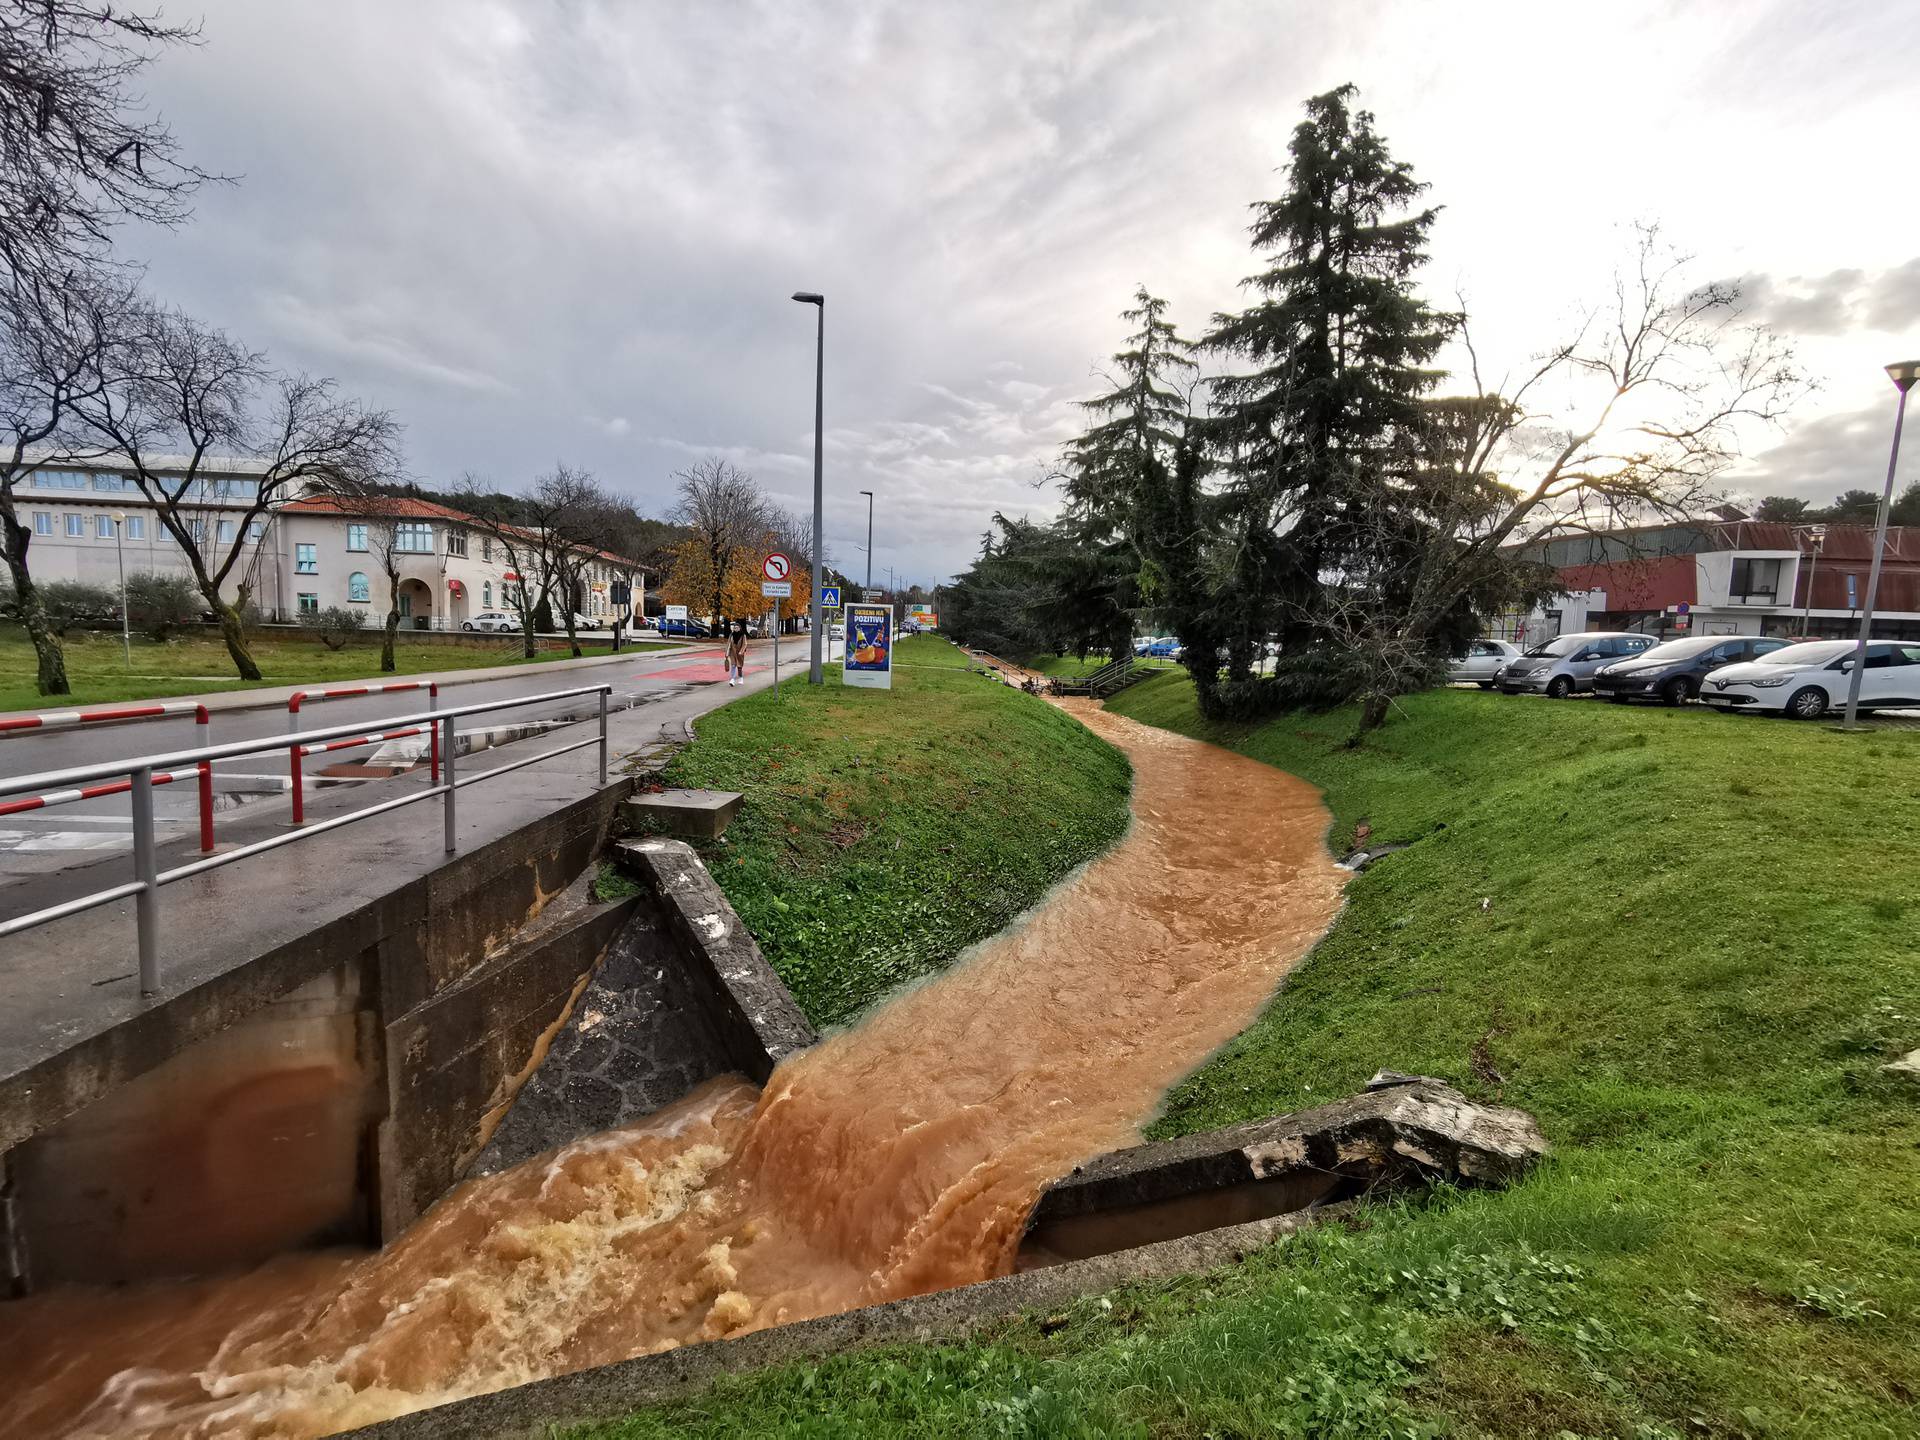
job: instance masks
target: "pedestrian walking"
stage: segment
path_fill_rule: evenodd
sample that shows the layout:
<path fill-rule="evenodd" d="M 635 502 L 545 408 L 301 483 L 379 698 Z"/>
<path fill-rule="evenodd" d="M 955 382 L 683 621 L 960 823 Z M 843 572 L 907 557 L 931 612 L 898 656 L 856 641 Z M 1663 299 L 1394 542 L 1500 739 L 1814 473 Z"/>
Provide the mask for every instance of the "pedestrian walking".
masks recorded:
<path fill-rule="evenodd" d="M 727 638 L 726 661 L 730 686 L 744 685 L 744 665 L 748 631 L 747 622 L 740 617 L 727 622 Z"/>

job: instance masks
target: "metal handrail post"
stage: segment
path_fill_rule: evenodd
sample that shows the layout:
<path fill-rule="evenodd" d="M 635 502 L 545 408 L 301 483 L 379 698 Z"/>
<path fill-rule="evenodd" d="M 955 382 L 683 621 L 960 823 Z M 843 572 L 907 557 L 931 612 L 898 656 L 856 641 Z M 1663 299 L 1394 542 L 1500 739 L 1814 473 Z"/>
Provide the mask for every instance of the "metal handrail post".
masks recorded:
<path fill-rule="evenodd" d="M 442 779 L 444 786 L 444 852 L 452 855 L 456 849 L 456 734 L 454 717 L 448 716 L 442 723 L 446 729 L 442 746 Z"/>
<path fill-rule="evenodd" d="M 598 749 L 599 769 L 599 783 L 602 787 L 606 786 L 609 756 L 608 729 L 608 691 L 601 690 L 598 697 L 599 703 L 599 745 Z"/>
<path fill-rule="evenodd" d="M 430 746 L 430 783 L 437 785 L 440 779 L 440 731 L 437 723 L 430 721 L 428 727 Z M 430 714 L 438 711 L 438 686 L 436 681 L 429 685 L 428 694 L 428 708 Z"/>
<path fill-rule="evenodd" d="M 158 947 L 158 873 L 154 821 L 152 769 L 142 766 L 132 772 L 131 810 L 133 834 L 135 876 L 142 887 L 136 897 L 136 908 L 139 986 L 142 997 L 156 996 L 159 989 Z"/>

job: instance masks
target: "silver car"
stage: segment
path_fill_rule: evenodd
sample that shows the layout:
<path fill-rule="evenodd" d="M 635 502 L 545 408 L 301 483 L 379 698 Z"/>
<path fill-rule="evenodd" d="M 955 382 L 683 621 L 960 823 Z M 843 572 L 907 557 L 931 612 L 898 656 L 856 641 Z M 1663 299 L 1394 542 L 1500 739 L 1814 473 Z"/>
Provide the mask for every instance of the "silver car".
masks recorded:
<path fill-rule="evenodd" d="M 1521 654 L 1519 647 L 1507 641 L 1482 638 L 1470 642 L 1464 654 L 1450 662 L 1448 681 L 1455 683 L 1474 683 L 1485 689 L 1493 688 L 1495 675 L 1500 668 Z"/>
<path fill-rule="evenodd" d="M 1533 648 L 1498 669 L 1494 682 L 1504 694 L 1535 693 L 1558 699 L 1592 689 L 1594 672 L 1604 665 L 1637 656 L 1657 643 L 1654 636 L 1630 632 L 1583 632 L 1559 636 Z"/>

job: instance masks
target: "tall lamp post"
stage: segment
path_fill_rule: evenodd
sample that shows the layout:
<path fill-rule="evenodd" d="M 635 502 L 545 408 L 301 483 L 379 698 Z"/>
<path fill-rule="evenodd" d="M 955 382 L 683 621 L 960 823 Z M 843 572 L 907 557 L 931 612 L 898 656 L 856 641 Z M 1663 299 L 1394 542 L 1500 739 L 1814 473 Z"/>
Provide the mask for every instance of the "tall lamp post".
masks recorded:
<path fill-rule="evenodd" d="M 1899 393 L 1888 472 L 1877 518 L 1873 554 L 1859 633 L 1852 665 L 1849 672 L 1848 696 L 1843 726 L 1849 730 L 1856 728 L 1858 702 L 1881 570 L 1894 487 L 1907 394 L 1920 375 L 1920 360 L 1891 364 L 1885 368 Z"/>
<path fill-rule="evenodd" d="M 866 577 L 866 588 L 871 588 L 872 580 L 873 536 L 874 492 L 867 490 L 858 492 L 869 499 L 869 521 L 867 529 L 867 539 L 866 554 L 867 558 Z"/>
<path fill-rule="evenodd" d="M 817 310 L 816 381 L 812 563 L 814 579 L 810 609 L 811 634 L 809 684 L 823 685 L 822 646 L 824 627 L 824 613 L 820 580 L 823 564 L 823 486 L 822 479 L 823 433 L 824 295 L 813 292 L 796 292 L 791 297 L 794 301 L 815 306 Z"/>
<path fill-rule="evenodd" d="M 123 652 L 127 668 L 131 668 L 130 631 L 123 544 L 124 526 L 127 517 L 125 512 L 115 511 L 110 514 L 115 527 L 116 552 L 119 575 L 123 636 Z"/>

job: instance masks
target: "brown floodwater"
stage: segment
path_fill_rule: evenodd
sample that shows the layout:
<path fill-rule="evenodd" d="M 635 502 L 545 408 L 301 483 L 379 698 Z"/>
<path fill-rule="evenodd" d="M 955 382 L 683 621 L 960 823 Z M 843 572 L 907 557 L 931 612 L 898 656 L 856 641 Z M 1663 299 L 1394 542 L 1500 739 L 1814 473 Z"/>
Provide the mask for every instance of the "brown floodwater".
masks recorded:
<path fill-rule="evenodd" d="M 60 1436 L 316 1436 L 527 1380 L 1005 1274 L 1013 1268 L 1024 1223 L 1043 1186 L 1094 1154 L 1134 1142 L 1167 1089 L 1246 1025 L 1336 914 L 1344 877 L 1323 848 L 1328 815 L 1306 783 L 1235 754 L 1070 702 L 1068 708 L 1133 759 L 1133 825 L 1120 844 L 942 975 L 901 993 L 776 1071 L 762 1092 L 737 1080 L 716 1080 L 667 1110 L 455 1191 L 396 1243 L 373 1255 L 292 1255 L 246 1274 L 109 1291 L 73 1289 L 0 1305 L 0 1434 Z"/>

